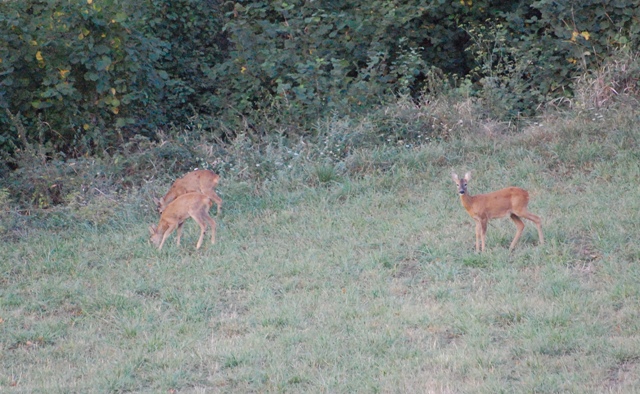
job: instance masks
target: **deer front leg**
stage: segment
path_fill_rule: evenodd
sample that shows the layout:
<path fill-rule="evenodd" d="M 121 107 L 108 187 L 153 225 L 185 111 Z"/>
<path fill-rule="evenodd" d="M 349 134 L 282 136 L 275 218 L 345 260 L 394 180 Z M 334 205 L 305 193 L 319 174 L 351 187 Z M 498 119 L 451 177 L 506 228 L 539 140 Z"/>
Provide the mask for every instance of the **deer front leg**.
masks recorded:
<path fill-rule="evenodd" d="M 476 253 L 480 251 L 481 228 L 481 224 L 479 220 L 476 220 L 476 225 L 475 232 L 476 238 L 475 247 Z M 483 249 L 484 247 L 484 240 L 483 242 Z"/>
<path fill-rule="evenodd" d="M 206 195 L 211 198 L 211 199 L 217 206 L 217 215 L 220 215 L 221 211 L 222 200 L 219 196 L 215 191 L 216 190 L 210 190 L 207 192 L 202 192 Z"/>
<path fill-rule="evenodd" d="M 221 213 L 221 211 L 222 199 L 214 192 L 213 191 L 212 200 L 216 203 L 217 207 L 217 213 L 218 217 Z"/>
<path fill-rule="evenodd" d="M 169 226 L 165 232 L 164 231 L 163 237 L 159 246 L 158 249 L 161 250 L 164 243 L 168 237 L 175 228 L 175 225 L 170 225 L 172 226 Z"/>
<path fill-rule="evenodd" d="M 481 251 L 484 252 L 486 239 L 486 233 L 488 220 L 486 219 L 482 219 L 480 223 L 480 227 L 481 243 Z"/>

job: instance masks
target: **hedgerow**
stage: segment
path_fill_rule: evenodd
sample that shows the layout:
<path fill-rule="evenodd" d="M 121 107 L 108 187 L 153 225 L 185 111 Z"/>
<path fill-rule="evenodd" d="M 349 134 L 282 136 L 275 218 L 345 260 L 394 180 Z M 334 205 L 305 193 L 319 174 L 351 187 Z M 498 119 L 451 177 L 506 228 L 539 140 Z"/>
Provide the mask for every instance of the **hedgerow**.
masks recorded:
<path fill-rule="evenodd" d="M 162 146 L 163 138 L 177 130 L 191 141 L 205 141 L 218 149 L 241 140 L 256 148 L 280 139 L 294 146 L 301 137 L 331 140 L 348 147 L 354 137 L 348 129 L 323 137 L 317 135 L 317 124 L 328 119 L 355 119 L 365 113 L 372 114 L 403 96 L 419 106 L 452 93 L 462 95 L 478 114 L 498 122 L 518 120 L 535 114 L 548 103 L 573 102 L 578 77 L 593 74 L 615 63 L 617 57 L 640 44 L 640 5 L 632 0 L 606 1 L 396 1 L 343 2 L 290 0 L 286 2 L 195 0 L 92 1 L 30 0 L 0 2 L 0 166 L 4 178 L 31 171 L 34 164 L 63 163 L 71 159 L 123 157 L 120 163 L 137 163 L 129 149 L 142 141 Z M 398 117 L 378 118 L 375 128 L 380 134 L 365 140 L 378 143 L 432 138 L 430 128 L 435 127 L 437 139 L 443 137 L 436 124 L 441 118 L 419 120 L 426 134 L 412 126 L 400 126 Z M 167 151 L 151 150 L 155 168 L 188 167 L 197 162 L 192 146 L 179 144 Z M 20 186 L 28 200 L 42 206 L 65 200 L 49 195 L 57 174 L 41 185 L 36 181 Z M 634 73 L 624 82 L 626 90 L 638 88 Z M 147 170 L 135 164 L 128 167 L 129 172 Z M 403 112 L 410 118 L 413 110 Z"/>

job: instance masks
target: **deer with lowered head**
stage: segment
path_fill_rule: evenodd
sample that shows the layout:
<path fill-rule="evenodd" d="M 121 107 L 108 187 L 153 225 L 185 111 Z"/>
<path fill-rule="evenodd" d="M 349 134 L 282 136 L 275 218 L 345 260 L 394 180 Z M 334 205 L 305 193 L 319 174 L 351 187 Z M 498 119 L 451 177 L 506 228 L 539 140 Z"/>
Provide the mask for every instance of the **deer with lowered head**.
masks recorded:
<path fill-rule="evenodd" d="M 529 194 L 526 190 L 516 187 L 509 187 L 489 193 L 472 196 L 468 192 L 467 185 L 471 178 L 470 172 L 467 172 L 461 180 L 456 173 L 452 173 L 452 177 L 457 186 L 458 191 L 463 206 L 476 223 L 476 241 L 475 248 L 477 253 L 480 250 L 484 251 L 487 225 L 489 220 L 509 216 L 516 226 L 516 233 L 514 238 L 510 245 L 510 252 L 514 249 L 522 233 L 525 226 L 521 218 L 527 219 L 531 221 L 536 225 L 539 237 L 539 242 L 541 246 L 544 242 L 540 217 L 528 211 Z"/>
<path fill-rule="evenodd" d="M 208 195 L 217 206 L 217 214 L 220 215 L 222 200 L 215 191 L 220 179 L 219 175 L 209 170 L 195 170 L 186 174 L 181 178 L 177 179 L 172 185 L 170 189 L 165 196 L 159 199 L 154 198 L 159 214 L 163 212 L 169 204 L 179 196 L 186 193 L 197 192 Z"/>
<path fill-rule="evenodd" d="M 177 227 L 177 245 L 180 246 L 180 241 L 183 225 L 185 220 L 190 217 L 194 219 L 199 225 L 201 230 L 196 249 L 200 248 L 208 224 L 211 228 L 211 243 L 215 244 L 215 237 L 216 223 L 208 214 L 213 202 L 210 197 L 201 193 L 192 192 L 180 195 L 164 208 L 158 225 L 149 227 L 151 235 L 150 241 L 160 250 L 168 237 Z"/>

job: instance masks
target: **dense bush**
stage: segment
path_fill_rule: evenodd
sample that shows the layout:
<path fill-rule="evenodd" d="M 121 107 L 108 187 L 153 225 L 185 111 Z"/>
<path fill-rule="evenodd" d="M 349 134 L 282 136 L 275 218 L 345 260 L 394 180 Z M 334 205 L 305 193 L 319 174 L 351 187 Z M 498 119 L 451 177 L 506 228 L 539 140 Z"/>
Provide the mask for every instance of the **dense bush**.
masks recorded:
<path fill-rule="evenodd" d="M 330 112 L 345 114 L 367 108 L 401 94 L 419 98 L 435 68 L 462 75 L 468 72 L 468 55 L 464 50 L 467 39 L 457 19 L 477 18 L 483 20 L 492 13 L 512 8 L 509 2 L 491 8 L 488 1 L 480 1 L 473 10 L 463 2 L 391 2 L 387 1 L 343 2 L 294 0 L 286 2 L 236 2 L 224 27 L 232 44 L 226 60 L 212 70 L 212 77 L 225 81 L 218 86 L 216 108 L 227 120 L 239 115 L 256 125 L 265 114 L 278 124 L 293 125 L 294 130 Z"/>
<path fill-rule="evenodd" d="M 218 0 L 148 0 L 146 15 L 147 22 L 143 28 L 147 36 L 157 38 L 169 48 L 155 65 L 167 73 L 168 78 L 160 96 L 161 102 L 157 105 L 163 109 L 164 115 L 159 125 L 175 124 L 184 125 L 192 116 L 200 116 L 199 123 L 209 131 L 216 130 L 215 116 L 217 113 L 215 103 L 217 99 L 216 90 L 219 81 L 211 77 L 211 69 L 224 60 L 230 44 L 223 29 L 224 17 L 223 2 Z"/>
<path fill-rule="evenodd" d="M 28 0 L 0 2 L 0 107 L 0 148 L 5 168 L 19 168 L 18 157 L 29 143 L 39 144 L 46 160 L 61 160 L 70 156 L 120 154 L 133 137 L 158 138 L 157 132 L 189 124 L 188 132 L 228 142 L 242 135 L 255 144 L 274 133 L 285 138 L 313 134 L 313 124 L 327 116 L 349 116 L 404 95 L 420 103 L 421 95 L 436 96 L 443 87 L 461 87 L 469 95 L 479 98 L 486 117 L 504 121 L 536 113 L 536 109 L 553 98 L 573 95 L 575 77 L 602 66 L 617 49 L 640 45 L 640 5 L 633 0 L 581 1 L 393 1 L 346 2 L 292 0 L 285 2 L 194 0 L 94 1 Z"/>
<path fill-rule="evenodd" d="M 160 40 L 140 33 L 139 25 L 145 20 L 144 12 L 133 3 L 108 2 L 71 2 L 51 0 L 47 1 L 0 2 L 0 69 L 2 93 L 1 104 L 10 112 L 0 114 L 0 122 L 3 126 L 0 143 L 3 150 L 11 150 L 18 143 L 16 122 L 10 116 L 20 114 L 30 138 L 51 145 L 53 150 L 79 155 L 103 150 L 123 144 L 124 140 L 121 130 L 127 126 L 137 125 L 136 132 L 148 132 L 162 122 L 162 109 L 155 100 L 158 89 L 164 85 L 167 74 L 154 68 L 154 64 L 169 48 Z"/>

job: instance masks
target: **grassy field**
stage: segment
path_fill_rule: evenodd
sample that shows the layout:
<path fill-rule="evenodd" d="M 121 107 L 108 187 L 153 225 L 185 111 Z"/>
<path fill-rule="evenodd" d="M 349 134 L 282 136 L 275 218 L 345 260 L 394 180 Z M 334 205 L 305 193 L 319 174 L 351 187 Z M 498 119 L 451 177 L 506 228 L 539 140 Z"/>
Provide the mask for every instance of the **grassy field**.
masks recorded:
<path fill-rule="evenodd" d="M 26 236 L 0 243 L 0 391 L 12 393 L 168 392 L 192 393 L 235 392 L 529 393 L 533 392 L 620 393 L 640 391 L 640 157 L 638 115 L 613 113 L 601 117 L 549 118 L 514 135 L 487 131 L 411 148 L 383 148 L 353 153 L 343 167 L 326 164 L 295 169 L 259 184 L 239 179 L 225 179 L 218 188 L 225 203 L 218 225 L 217 244 L 194 251 L 198 232 L 193 221 L 187 222 L 180 249 L 172 235 L 160 253 L 149 244 L 147 226 L 158 219 L 144 195 L 116 208 L 121 213 L 111 224 L 99 227 L 84 225 L 28 231 Z M 516 227 L 507 218 L 489 222 L 486 253 L 474 254 L 474 223 L 462 208 L 449 172 L 473 171 L 470 193 L 483 193 L 510 185 L 526 188 L 531 193 L 530 211 L 542 217 L 546 244 L 539 247 L 535 228 L 530 221 L 515 251 L 507 252 Z"/>

